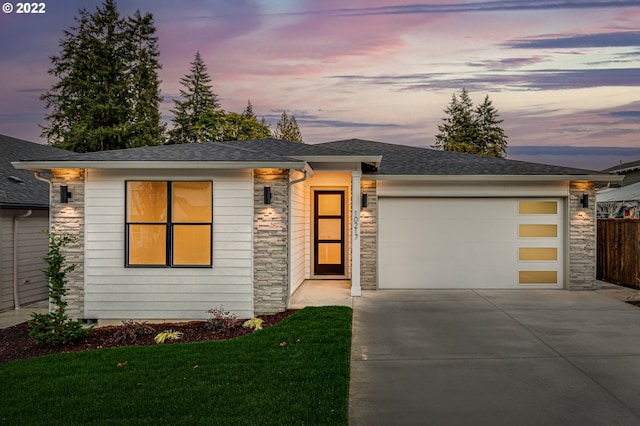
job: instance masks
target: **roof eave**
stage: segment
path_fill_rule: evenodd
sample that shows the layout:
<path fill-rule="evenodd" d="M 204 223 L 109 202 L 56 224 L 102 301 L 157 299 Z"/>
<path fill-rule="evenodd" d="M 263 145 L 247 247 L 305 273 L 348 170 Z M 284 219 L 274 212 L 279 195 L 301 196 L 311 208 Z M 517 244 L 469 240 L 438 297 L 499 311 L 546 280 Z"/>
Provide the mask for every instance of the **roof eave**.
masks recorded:
<path fill-rule="evenodd" d="M 582 175 L 405 175 L 363 174 L 362 180 L 393 180 L 416 181 L 511 181 L 535 181 L 542 182 L 565 181 L 585 181 L 608 182 L 618 182 L 622 180 L 623 176 L 604 174 Z"/>
<path fill-rule="evenodd" d="M 100 169 L 166 169 L 170 168 L 174 169 L 178 168 L 201 169 L 233 169 L 256 168 L 281 168 L 286 169 L 290 168 L 301 169 L 305 167 L 306 162 L 302 161 L 295 162 L 293 161 L 272 162 L 254 161 L 21 161 L 11 163 L 16 169 L 38 171 L 67 168 Z"/>

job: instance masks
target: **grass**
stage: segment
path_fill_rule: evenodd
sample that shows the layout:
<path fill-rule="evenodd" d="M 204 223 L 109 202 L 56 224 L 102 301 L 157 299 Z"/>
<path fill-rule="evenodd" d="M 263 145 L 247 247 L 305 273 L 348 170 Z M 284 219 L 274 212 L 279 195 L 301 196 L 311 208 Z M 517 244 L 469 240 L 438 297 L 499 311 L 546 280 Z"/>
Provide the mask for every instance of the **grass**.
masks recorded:
<path fill-rule="evenodd" d="M 155 425 L 162 424 L 181 425 L 346 425 L 348 414 L 348 392 L 352 310 L 345 307 L 304 308 L 277 325 L 234 340 L 185 344 L 118 348 L 53 355 L 0 365 L 0 424 L 15 425 Z"/>

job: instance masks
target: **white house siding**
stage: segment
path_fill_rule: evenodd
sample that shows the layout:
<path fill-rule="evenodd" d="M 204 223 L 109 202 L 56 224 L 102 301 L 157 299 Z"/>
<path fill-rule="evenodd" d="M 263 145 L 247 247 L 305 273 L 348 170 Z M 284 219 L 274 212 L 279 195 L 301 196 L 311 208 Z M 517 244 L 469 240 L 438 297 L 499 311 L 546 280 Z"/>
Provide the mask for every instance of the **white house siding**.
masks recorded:
<path fill-rule="evenodd" d="M 252 232 L 253 222 L 253 206 L 252 175 L 250 170 L 217 171 L 187 170 L 138 171 L 133 170 L 89 170 L 87 174 L 86 193 L 86 227 L 85 318 L 105 319 L 204 319 L 209 317 L 207 310 L 221 305 L 241 317 L 251 317 L 253 313 Z M 213 268 L 125 268 L 125 180 L 213 180 Z"/>
<path fill-rule="evenodd" d="M 308 198 L 305 182 L 300 182 L 295 184 L 291 188 L 291 206 L 290 235 L 289 234 L 291 248 L 290 257 L 291 261 L 290 268 L 290 294 L 292 294 L 306 278 L 308 269 L 307 260 L 309 241 L 307 209 L 306 204 Z M 301 179 L 304 173 L 298 172 L 294 173 L 291 180 Z"/>
<path fill-rule="evenodd" d="M 47 299 L 47 284 L 42 270 L 47 266 L 42 258 L 46 256 L 48 241 L 45 232 L 48 228 L 48 211 L 40 210 L 33 210 L 31 216 L 18 220 L 18 288 L 19 302 L 21 306 L 38 301 Z M 13 236 L 14 216 L 25 214 L 28 210 L 0 210 L 0 233 L 2 237 L 0 243 L 0 311 L 14 308 L 13 283 L 13 257 L 14 245 Z"/>

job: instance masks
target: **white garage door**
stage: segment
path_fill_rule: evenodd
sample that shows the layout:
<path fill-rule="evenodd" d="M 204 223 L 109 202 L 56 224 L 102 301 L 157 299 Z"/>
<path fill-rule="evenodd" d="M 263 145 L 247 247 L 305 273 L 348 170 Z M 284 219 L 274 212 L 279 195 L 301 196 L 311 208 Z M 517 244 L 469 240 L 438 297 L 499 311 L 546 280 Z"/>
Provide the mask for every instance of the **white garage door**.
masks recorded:
<path fill-rule="evenodd" d="M 388 198 L 380 197 L 379 202 L 378 267 L 380 289 L 430 289 L 513 288 L 561 288 L 563 279 L 563 219 L 562 199 L 464 198 Z"/>

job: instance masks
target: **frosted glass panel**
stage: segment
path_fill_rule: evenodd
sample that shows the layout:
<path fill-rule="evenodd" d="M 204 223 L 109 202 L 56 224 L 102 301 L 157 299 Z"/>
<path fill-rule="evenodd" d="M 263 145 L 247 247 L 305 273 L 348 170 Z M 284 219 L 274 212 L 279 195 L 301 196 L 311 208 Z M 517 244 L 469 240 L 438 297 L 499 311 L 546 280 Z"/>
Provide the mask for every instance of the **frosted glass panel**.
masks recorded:
<path fill-rule="evenodd" d="M 167 218 L 167 182 L 160 182 L 147 181 L 143 182 L 127 182 L 127 222 L 166 222 Z"/>
<path fill-rule="evenodd" d="M 342 207 L 341 198 L 342 198 L 340 194 L 318 194 L 318 215 L 321 216 L 333 215 L 337 216 L 342 214 Z"/>
<path fill-rule="evenodd" d="M 557 214 L 557 201 L 519 201 L 519 214 Z"/>
<path fill-rule="evenodd" d="M 173 229 L 174 244 L 173 261 L 174 265 L 211 265 L 211 225 L 175 225 Z"/>
<path fill-rule="evenodd" d="M 553 261 L 557 260 L 557 248 L 519 248 L 519 260 L 524 261 Z"/>
<path fill-rule="evenodd" d="M 341 264 L 341 250 L 342 244 L 338 243 L 318 243 L 318 264 Z"/>
<path fill-rule="evenodd" d="M 137 225 L 133 224 L 129 226 L 129 264 L 134 265 L 166 265 L 166 225 Z"/>
<path fill-rule="evenodd" d="M 172 210 L 173 222 L 193 223 L 194 222 L 211 222 L 212 214 L 212 182 L 174 182 L 172 185 Z"/>
<path fill-rule="evenodd" d="M 557 225 L 553 224 L 519 224 L 519 236 L 522 238 L 553 238 L 557 237 Z"/>
<path fill-rule="evenodd" d="M 519 271 L 519 284 L 557 284 L 557 271 Z"/>
<path fill-rule="evenodd" d="M 318 219 L 318 240 L 341 240 L 341 229 L 342 219 Z"/>

